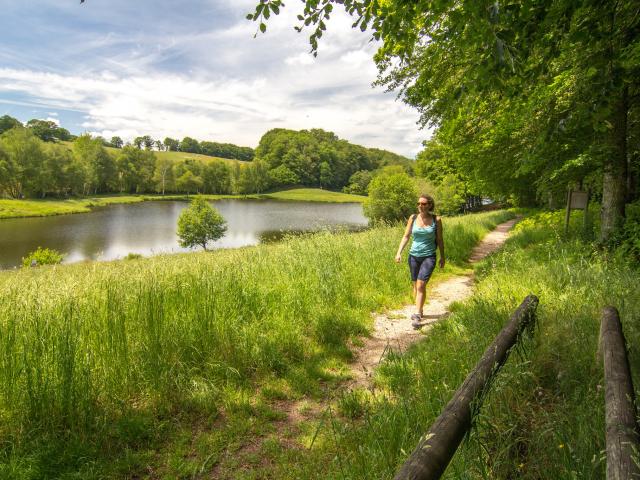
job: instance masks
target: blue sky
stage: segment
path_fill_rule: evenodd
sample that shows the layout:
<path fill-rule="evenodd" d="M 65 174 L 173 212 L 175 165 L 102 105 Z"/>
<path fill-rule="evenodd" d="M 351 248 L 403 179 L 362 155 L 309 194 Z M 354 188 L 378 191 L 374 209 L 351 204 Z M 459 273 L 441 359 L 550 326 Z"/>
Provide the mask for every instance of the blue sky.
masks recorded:
<path fill-rule="evenodd" d="M 351 20 L 337 9 L 321 42 L 318 58 L 309 55 L 308 32 L 298 33 L 293 30 L 302 3 L 289 0 L 279 16 L 270 18 L 267 33 L 254 37 L 257 25 L 244 18 L 255 7 L 255 0 L 191 0 L 183 2 L 172 0 L 88 0 L 81 6 L 78 0 L 0 0 L 0 115 L 8 114 L 24 121 L 32 118 L 53 119 L 75 134 L 87 131 L 108 138 L 116 134 L 127 140 L 147 133 L 155 138 L 192 136 L 196 138 L 255 147 L 263 133 L 272 128 L 308 129 L 321 128 L 335 132 L 340 137 L 366 146 L 384 148 L 413 158 L 430 132 L 417 128 L 418 113 L 395 99 L 397 95 L 370 86 L 377 76 L 372 56 L 376 48 L 369 35 L 350 28 Z"/>

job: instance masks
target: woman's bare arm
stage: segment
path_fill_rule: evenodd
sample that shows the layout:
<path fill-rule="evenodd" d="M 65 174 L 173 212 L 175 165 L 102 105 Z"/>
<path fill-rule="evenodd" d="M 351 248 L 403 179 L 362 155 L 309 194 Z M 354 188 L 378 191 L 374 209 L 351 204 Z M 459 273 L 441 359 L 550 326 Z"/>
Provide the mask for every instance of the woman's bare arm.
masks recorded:
<path fill-rule="evenodd" d="M 436 216 L 436 240 L 437 246 L 439 250 L 440 256 L 439 262 L 440 268 L 444 268 L 445 262 L 445 253 L 444 248 L 443 233 L 442 222 L 440 218 Z"/>
<path fill-rule="evenodd" d="M 402 239 L 399 246 L 395 259 L 396 262 L 400 262 L 401 258 L 401 254 L 403 250 L 408 242 L 410 237 L 413 224 L 413 215 L 408 219 L 406 228 Z"/>

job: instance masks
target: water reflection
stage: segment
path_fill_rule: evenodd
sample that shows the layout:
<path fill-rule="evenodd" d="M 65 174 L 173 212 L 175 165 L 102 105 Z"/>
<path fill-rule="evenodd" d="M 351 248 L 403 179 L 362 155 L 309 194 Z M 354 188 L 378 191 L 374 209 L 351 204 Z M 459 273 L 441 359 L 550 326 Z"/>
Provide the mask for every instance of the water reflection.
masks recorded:
<path fill-rule="evenodd" d="M 184 202 L 168 201 L 160 201 L 125 205 L 115 205 L 98 209 L 91 213 L 50 217 L 0 220 L 0 267 L 9 268 L 20 264 L 20 258 L 39 246 L 53 248 L 66 254 L 65 263 L 75 262 L 90 259 L 110 260 L 123 257 L 130 253 L 147 255 L 186 251 L 178 245 L 176 231 L 177 219 L 181 211 L 188 205 Z M 226 236 L 210 246 L 214 248 L 231 248 L 279 240 L 289 233 L 297 235 L 326 228 L 331 229 L 341 228 L 355 230 L 365 228 L 366 222 L 360 204 L 329 204 L 306 202 L 291 202 L 239 200 L 222 200 L 213 203 L 229 224 Z"/>

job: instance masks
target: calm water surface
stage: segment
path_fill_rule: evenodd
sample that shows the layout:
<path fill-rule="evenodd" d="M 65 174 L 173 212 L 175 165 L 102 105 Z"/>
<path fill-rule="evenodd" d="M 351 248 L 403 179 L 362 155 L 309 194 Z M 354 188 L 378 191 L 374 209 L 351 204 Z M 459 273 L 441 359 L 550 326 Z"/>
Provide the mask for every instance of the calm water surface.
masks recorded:
<path fill-rule="evenodd" d="M 10 268 L 20 265 L 23 256 L 41 246 L 55 249 L 66 254 L 64 264 L 85 260 L 109 260 L 121 258 L 129 253 L 138 253 L 146 256 L 161 253 L 188 251 L 179 246 L 176 232 L 177 218 L 188 203 L 175 201 L 155 201 L 126 205 L 115 205 L 97 209 L 90 213 L 44 217 L 0 220 L 0 268 Z M 279 239 L 285 234 L 320 230 L 324 228 L 345 228 L 355 230 L 364 228 L 367 223 L 360 204 L 329 204 L 313 202 L 283 202 L 267 200 L 221 200 L 212 203 L 228 222 L 227 234 L 217 242 L 210 244 L 210 248 L 227 248 L 251 245 Z"/>

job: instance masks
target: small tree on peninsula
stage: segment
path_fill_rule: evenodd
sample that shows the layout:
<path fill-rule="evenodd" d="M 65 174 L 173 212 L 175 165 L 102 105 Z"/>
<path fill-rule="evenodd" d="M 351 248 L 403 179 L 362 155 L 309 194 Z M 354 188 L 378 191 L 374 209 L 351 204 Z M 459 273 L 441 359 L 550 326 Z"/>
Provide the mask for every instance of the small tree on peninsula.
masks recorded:
<path fill-rule="evenodd" d="M 177 231 L 180 246 L 190 248 L 197 246 L 202 246 L 205 251 L 207 250 L 207 243 L 223 237 L 227 229 L 227 225 L 225 220 L 216 209 L 212 207 L 201 197 L 196 197 L 188 208 L 182 211 L 178 219 L 178 227 Z"/>

